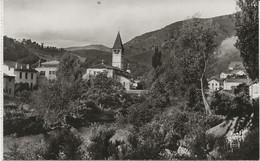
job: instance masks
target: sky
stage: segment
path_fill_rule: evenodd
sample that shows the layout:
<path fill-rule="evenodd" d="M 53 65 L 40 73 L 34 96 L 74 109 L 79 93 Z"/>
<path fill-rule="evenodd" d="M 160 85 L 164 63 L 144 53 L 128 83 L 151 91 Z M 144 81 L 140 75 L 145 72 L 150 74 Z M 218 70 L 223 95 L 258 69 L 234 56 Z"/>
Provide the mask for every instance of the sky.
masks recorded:
<path fill-rule="evenodd" d="M 200 14 L 202 18 L 207 18 L 236 13 L 236 0 L 4 0 L 4 35 L 17 39 L 27 38 L 40 43 L 50 46 L 60 47 L 83 46 L 93 44 L 101 44 L 112 47 L 118 31 L 120 32 L 123 43 L 124 43 L 139 35 L 162 28 L 174 22 L 186 19 L 196 13 Z"/>

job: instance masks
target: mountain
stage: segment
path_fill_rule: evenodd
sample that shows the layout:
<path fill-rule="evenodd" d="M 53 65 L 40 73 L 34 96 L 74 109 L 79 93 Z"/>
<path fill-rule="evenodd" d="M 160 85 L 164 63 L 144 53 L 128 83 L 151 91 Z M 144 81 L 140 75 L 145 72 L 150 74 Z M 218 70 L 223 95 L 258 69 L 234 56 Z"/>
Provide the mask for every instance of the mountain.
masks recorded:
<path fill-rule="evenodd" d="M 154 31 L 146 33 L 142 35 L 138 36 L 127 42 L 124 45 L 126 56 L 128 58 L 141 64 L 151 67 L 151 56 L 153 55 L 154 51 L 154 47 L 158 45 L 161 48 L 162 52 L 162 61 L 164 62 L 168 59 L 170 55 L 169 51 L 168 51 L 163 48 L 162 47 L 172 38 L 173 38 L 174 33 L 178 31 L 178 30 L 181 26 L 186 20 L 182 21 L 179 21 L 166 26 L 164 28 Z M 210 18 L 213 22 L 219 24 L 219 35 L 216 40 L 219 44 L 225 39 L 234 35 L 235 34 L 234 27 L 234 14 L 230 15 L 227 15 Z"/>
<path fill-rule="evenodd" d="M 85 61 L 86 67 L 102 62 L 103 59 L 105 64 L 111 64 L 111 49 L 103 45 L 92 45 L 75 47 L 71 47 L 64 49 L 60 49 L 53 47 L 45 47 L 38 44 L 29 40 L 24 40 L 21 42 L 15 40 L 11 38 L 5 37 L 4 40 L 4 60 L 19 61 L 32 63 L 40 58 L 48 60 L 55 59 L 59 59 L 67 50 L 72 52 L 76 54 L 81 57 L 86 58 Z M 132 39 L 124 44 L 125 54 L 125 65 L 129 64 L 131 70 L 134 76 L 135 77 L 139 76 L 143 76 L 151 70 L 153 69 L 151 65 L 151 59 L 154 52 L 154 47 L 158 45 L 160 50 L 162 53 L 162 62 L 165 63 L 169 58 L 171 54 L 169 49 L 164 47 L 167 42 L 174 37 L 174 33 L 178 31 L 182 24 L 185 20 L 183 21 L 179 21 L 166 26 L 163 28 L 151 32 L 145 33 Z M 210 19 L 215 23 L 219 24 L 219 35 L 215 41 L 220 44 L 235 35 L 234 26 L 234 14 L 231 15 L 227 15 L 211 18 Z M 231 47 L 233 42 L 227 44 L 223 50 L 224 55 L 222 55 L 213 63 L 211 67 L 213 72 L 209 74 L 216 74 L 227 66 L 230 61 L 239 59 L 239 55 L 237 51 L 226 49 Z M 220 69 L 217 68 L 221 65 Z"/>
<path fill-rule="evenodd" d="M 69 51 L 86 50 L 97 50 L 107 52 L 111 52 L 111 49 L 110 48 L 103 45 L 87 45 L 89 46 L 84 46 L 72 47 L 64 48 Z"/>

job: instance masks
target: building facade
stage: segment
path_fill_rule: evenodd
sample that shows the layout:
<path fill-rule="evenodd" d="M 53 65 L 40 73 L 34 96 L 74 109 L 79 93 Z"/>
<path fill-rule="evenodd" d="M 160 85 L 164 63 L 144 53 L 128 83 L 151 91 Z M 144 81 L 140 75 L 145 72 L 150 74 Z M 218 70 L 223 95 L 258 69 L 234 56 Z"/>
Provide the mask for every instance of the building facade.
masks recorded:
<path fill-rule="evenodd" d="M 37 87 L 37 71 L 34 69 L 30 68 L 29 64 L 18 64 L 16 63 L 15 69 L 15 73 L 16 77 L 15 78 L 15 82 L 16 84 L 20 83 L 24 83 L 28 84 L 28 89 L 33 89 L 36 85 Z"/>
<path fill-rule="evenodd" d="M 221 89 L 220 88 L 220 81 L 218 79 L 214 78 L 210 79 L 208 82 L 208 86 L 209 90 L 214 91 Z"/>
<path fill-rule="evenodd" d="M 107 77 L 112 78 L 115 80 L 116 80 L 122 84 L 125 88 L 126 90 L 130 90 L 131 80 L 130 70 L 128 68 L 126 72 L 123 68 L 123 53 L 124 51 L 123 46 L 119 32 L 118 33 L 115 42 L 112 49 L 112 66 L 103 63 L 95 65 L 87 69 L 86 73 L 83 75 L 83 79 L 87 80 L 91 80 L 95 78 L 96 75 L 103 72 L 107 73 Z"/>
<path fill-rule="evenodd" d="M 14 73 L 14 68 L 12 68 L 6 65 L 3 65 L 3 90 L 4 94 L 12 95 L 12 96 L 14 95 L 15 83 L 15 77 L 16 75 Z"/>
<path fill-rule="evenodd" d="M 254 83 L 249 86 L 249 94 L 251 99 L 254 99 L 259 98 L 259 82 L 255 83 Z"/>
<path fill-rule="evenodd" d="M 249 84 L 248 83 L 248 79 L 240 79 L 232 78 L 230 79 L 225 79 L 223 83 L 223 89 L 226 90 L 231 90 L 235 88 L 239 85 L 243 83 Z"/>
<path fill-rule="evenodd" d="M 48 61 L 50 62 L 39 63 L 38 67 L 37 67 L 34 69 L 38 71 L 38 84 L 41 85 L 45 83 L 43 82 L 50 81 L 56 80 L 57 76 L 56 78 L 56 73 L 58 69 L 59 61 Z"/>

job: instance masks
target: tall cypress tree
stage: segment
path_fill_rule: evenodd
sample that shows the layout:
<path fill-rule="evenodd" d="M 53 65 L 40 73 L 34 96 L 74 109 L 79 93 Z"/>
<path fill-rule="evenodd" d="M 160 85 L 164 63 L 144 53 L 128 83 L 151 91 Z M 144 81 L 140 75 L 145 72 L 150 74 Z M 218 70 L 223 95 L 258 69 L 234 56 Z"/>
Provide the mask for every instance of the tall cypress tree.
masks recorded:
<path fill-rule="evenodd" d="M 158 46 L 156 46 L 155 51 L 152 57 L 152 65 L 155 70 L 157 67 L 162 65 L 161 58 L 161 51 L 159 51 Z"/>

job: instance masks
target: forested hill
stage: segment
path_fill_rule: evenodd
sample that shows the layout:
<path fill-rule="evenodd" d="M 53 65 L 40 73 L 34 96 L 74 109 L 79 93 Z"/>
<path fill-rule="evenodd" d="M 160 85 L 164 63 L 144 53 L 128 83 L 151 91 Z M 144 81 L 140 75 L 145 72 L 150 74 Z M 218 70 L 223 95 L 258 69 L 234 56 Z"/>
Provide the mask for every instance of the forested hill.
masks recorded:
<path fill-rule="evenodd" d="M 36 62 L 40 58 L 47 60 L 57 59 L 61 57 L 68 50 L 82 57 L 86 58 L 86 67 L 95 64 L 100 63 L 103 59 L 105 63 L 111 64 L 111 53 L 109 48 L 102 45 L 93 45 L 78 47 L 72 47 L 67 49 L 45 46 L 36 42 L 34 42 L 29 39 L 23 39 L 22 41 L 18 41 L 12 38 L 5 36 L 4 39 L 4 60 L 17 61 L 21 63 L 27 63 L 32 64 Z M 163 48 L 166 43 L 174 37 L 174 35 L 185 20 L 183 21 L 175 22 L 161 29 L 143 34 L 134 38 L 128 42 L 124 43 L 126 61 L 125 65 L 129 64 L 134 76 L 142 76 L 147 74 L 149 70 L 152 70 L 152 56 L 154 52 L 154 47 L 158 45 L 162 53 L 162 61 L 163 65 L 168 59 L 169 61 L 170 51 Z M 227 15 L 211 18 L 213 22 L 219 24 L 219 35 L 216 41 L 220 44 L 225 41 L 231 37 L 235 35 L 234 26 L 234 15 Z M 239 59 L 239 55 L 237 51 L 231 50 L 233 51 L 224 51 L 225 54 L 221 55 L 218 60 L 215 61 L 211 68 L 211 75 L 218 74 L 222 70 L 226 68 L 230 61 Z M 229 44 L 228 48 L 233 47 L 233 44 Z"/>
<path fill-rule="evenodd" d="M 58 48 L 54 47 L 46 46 L 45 47 L 43 43 L 40 44 L 30 39 L 24 39 L 20 41 L 17 40 L 6 36 L 4 36 L 4 61 L 13 61 L 21 63 L 29 64 L 33 64 L 39 60 L 40 58 L 46 60 L 50 60 L 58 58 L 63 55 L 63 54 L 67 51 L 62 48 Z"/>
<path fill-rule="evenodd" d="M 175 32 L 177 32 L 182 23 L 186 21 L 186 20 L 182 21 L 179 21 L 171 24 L 161 29 L 154 31 L 146 33 L 142 35 L 136 37 L 124 44 L 126 55 L 126 56 L 132 60 L 136 60 L 137 62 L 151 67 L 151 60 L 148 58 L 151 58 L 154 52 L 154 47 L 158 45 L 160 47 L 164 46 L 164 44 L 174 37 Z M 215 40 L 219 43 L 220 43 L 225 39 L 234 35 L 235 34 L 234 27 L 234 14 L 230 15 L 227 15 L 211 18 L 213 22 L 219 24 L 219 37 Z M 162 51 L 162 61 L 168 60 L 169 56 L 169 52 L 167 51 Z"/>

